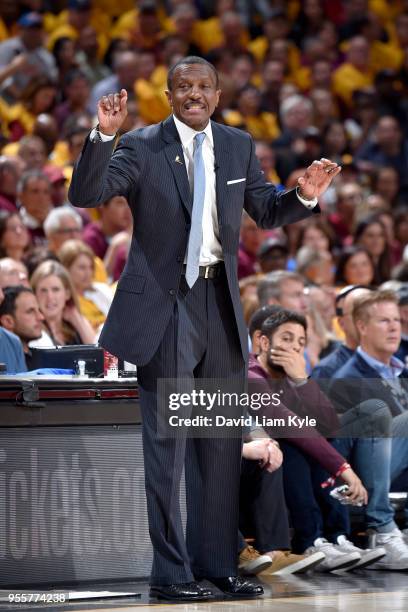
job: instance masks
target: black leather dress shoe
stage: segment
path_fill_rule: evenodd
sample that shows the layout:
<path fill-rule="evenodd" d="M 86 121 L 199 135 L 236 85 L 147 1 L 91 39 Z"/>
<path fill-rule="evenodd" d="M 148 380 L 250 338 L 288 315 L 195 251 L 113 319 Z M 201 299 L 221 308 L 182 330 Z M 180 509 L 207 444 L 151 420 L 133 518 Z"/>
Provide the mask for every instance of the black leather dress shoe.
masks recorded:
<path fill-rule="evenodd" d="M 264 592 L 262 586 L 259 585 L 243 577 L 237 576 L 230 576 L 232 577 L 212 578 L 208 577 L 206 579 L 212 583 L 227 596 L 241 598 L 249 598 L 261 596 Z"/>
<path fill-rule="evenodd" d="M 161 599 L 180 601 L 184 601 L 207 600 L 213 598 L 213 594 L 211 590 L 201 586 L 195 582 L 188 583 L 163 585 L 152 585 L 150 588 L 150 596 Z"/>

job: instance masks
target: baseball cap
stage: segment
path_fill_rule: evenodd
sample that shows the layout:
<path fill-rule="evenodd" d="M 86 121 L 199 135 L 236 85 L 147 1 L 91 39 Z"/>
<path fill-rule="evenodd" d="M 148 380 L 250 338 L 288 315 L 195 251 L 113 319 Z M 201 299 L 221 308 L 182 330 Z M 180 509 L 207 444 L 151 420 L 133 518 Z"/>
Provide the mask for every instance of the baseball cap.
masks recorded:
<path fill-rule="evenodd" d="M 280 238 L 274 237 L 270 237 L 261 244 L 257 255 L 261 258 L 267 254 L 273 249 L 279 249 L 286 254 L 289 252 L 288 247 L 285 241 Z"/>
<path fill-rule="evenodd" d="M 156 14 L 157 12 L 157 6 L 155 0 L 142 0 L 138 5 L 139 13 L 149 15 Z"/>
<path fill-rule="evenodd" d="M 19 18 L 17 22 L 19 26 L 24 28 L 37 27 L 42 27 L 43 23 L 43 18 L 41 14 L 37 12 L 33 11 L 26 13 Z"/>
<path fill-rule="evenodd" d="M 91 9 L 92 8 L 92 4 L 91 0 L 69 0 L 68 3 L 68 9 L 71 9 L 79 11 L 87 11 Z"/>
<path fill-rule="evenodd" d="M 48 165 L 43 168 L 43 171 L 46 175 L 52 185 L 60 181 L 65 181 L 67 180 L 62 169 L 60 167 Z"/>

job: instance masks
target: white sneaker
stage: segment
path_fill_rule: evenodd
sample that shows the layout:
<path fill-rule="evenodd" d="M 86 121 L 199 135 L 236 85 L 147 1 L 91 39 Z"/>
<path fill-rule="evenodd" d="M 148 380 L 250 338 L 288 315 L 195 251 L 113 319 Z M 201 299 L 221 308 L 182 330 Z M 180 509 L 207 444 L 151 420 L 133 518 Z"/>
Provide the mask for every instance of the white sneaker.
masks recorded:
<path fill-rule="evenodd" d="M 361 557 L 359 561 L 349 569 L 352 569 L 363 568 L 374 563 L 385 556 L 386 552 L 385 548 L 381 547 L 376 547 L 372 549 L 361 549 L 356 546 L 351 542 L 343 535 L 337 537 L 337 541 L 336 548 L 342 552 L 346 553 L 357 552 Z"/>
<path fill-rule="evenodd" d="M 372 565 L 370 569 L 387 570 L 403 570 L 408 569 L 408 546 L 401 531 L 397 528 L 388 533 L 376 533 L 376 543 L 385 549 L 386 555 L 379 561 Z"/>
<path fill-rule="evenodd" d="M 314 542 L 312 546 L 305 551 L 305 554 L 310 554 L 318 552 L 323 552 L 326 558 L 317 566 L 317 571 L 333 571 L 348 568 L 354 565 L 361 560 L 361 556 L 359 552 L 347 552 L 347 553 L 340 551 L 338 547 L 329 542 L 323 538 L 317 538 Z"/>
<path fill-rule="evenodd" d="M 403 528 L 402 532 L 404 540 L 406 543 L 407 545 L 408 543 L 408 528 L 404 529 Z"/>
<path fill-rule="evenodd" d="M 272 561 L 272 565 L 261 573 L 262 576 L 267 575 L 287 575 L 304 573 L 312 569 L 322 562 L 325 558 L 325 554 L 318 552 L 312 554 L 298 555 L 294 554 L 289 551 L 274 551 Z"/>

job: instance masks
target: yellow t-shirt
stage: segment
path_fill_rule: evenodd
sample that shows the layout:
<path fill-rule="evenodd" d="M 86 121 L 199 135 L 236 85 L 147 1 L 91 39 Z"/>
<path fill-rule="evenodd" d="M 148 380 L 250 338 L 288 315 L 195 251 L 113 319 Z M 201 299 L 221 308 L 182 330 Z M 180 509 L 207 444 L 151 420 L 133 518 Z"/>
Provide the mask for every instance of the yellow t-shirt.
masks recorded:
<path fill-rule="evenodd" d="M 131 33 L 138 25 L 138 14 L 139 12 L 137 8 L 133 8 L 120 16 L 111 28 L 110 35 L 111 39 L 118 38 L 127 40 L 131 37 Z M 163 9 L 159 7 L 157 14 L 161 27 L 164 32 L 167 31 L 166 23 L 167 17 Z"/>
<path fill-rule="evenodd" d="M 352 95 L 355 90 L 364 88 L 372 85 L 374 80 L 374 74 L 371 70 L 365 73 L 362 72 L 346 61 L 338 68 L 333 72 L 333 92 L 339 96 L 348 106 L 352 106 Z"/>
<path fill-rule="evenodd" d="M 254 56 L 258 63 L 262 64 L 269 49 L 269 41 L 265 36 L 261 36 L 248 43 L 248 49 Z M 297 48 L 293 43 L 289 43 L 288 54 L 288 68 L 290 73 L 294 75 L 301 65 L 301 59 L 300 52 Z"/>
<path fill-rule="evenodd" d="M 204 55 L 205 54 L 214 49 L 224 46 L 225 41 L 221 26 L 219 17 L 212 17 L 205 20 L 200 20 L 195 23 L 193 29 L 192 42 L 198 46 Z M 248 31 L 244 30 L 241 36 L 241 44 L 244 48 L 248 45 L 249 41 Z"/>
<path fill-rule="evenodd" d="M 232 110 L 225 112 L 224 117 L 225 123 L 233 127 L 241 127 L 248 131 L 254 139 L 259 139 L 272 140 L 278 137 L 280 133 L 276 116 L 275 114 L 267 112 L 262 112 L 255 116 L 249 116 L 245 117 L 238 111 Z"/>
<path fill-rule="evenodd" d="M 160 122 L 168 116 L 171 111 L 163 86 L 156 87 L 150 82 L 144 79 L 138 79 L 135 83 L 134 90 L 138 101 L 139 113 L 143 120 L 148 124 Z"/>
<path fill-rule="evenodd" d="M 95 330 L 102 324 L 106 321 L 106 317 L 93 302 L 80 295 L 79 296 L 79 305 L 81 314 L 89 321 Z"/>
<path fill-rule="evenodd" d="M 99 9 L 94 9 L 91 14 L 91 18 L 90 23 L 94 28 L 97 34 L 98 44 L 98 57 L 102 59 L 108 47 L 110 40 L 109 35 L 110 25 L 111 27 L 109 16 L 105 14 Z M 52 51 L 56 41 L 60 38 L 67 37 L 76 40 L 80 34 L 78 32 L 73 26 L 68 23 L 68 11 L 62 11 L 56 18 L 51 30 L 47 39 L 47 48 Z"/>
<path fill-rule="evenodd" d="M 103 262 L 98 256 L 94 256 L 94 276 L 93 280 L 96 282 L 104 283 L 108 284 L 108 277 L 107 272 L 105 266 Z"/>
<path fill-rule="evenodd" d="M 3 19 L 0 16 L 0 41 L 3 41 L 9 38 L 10 36 L 6 25 Z"/>

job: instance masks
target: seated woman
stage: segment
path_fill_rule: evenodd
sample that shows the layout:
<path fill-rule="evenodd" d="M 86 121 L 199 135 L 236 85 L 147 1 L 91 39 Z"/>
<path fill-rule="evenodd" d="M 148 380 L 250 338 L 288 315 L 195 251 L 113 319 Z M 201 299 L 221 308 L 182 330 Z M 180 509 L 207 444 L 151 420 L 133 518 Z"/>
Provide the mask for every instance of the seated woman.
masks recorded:
<path fill-rule="evenodd" d="M 0 258 L 9 257 L 18 261 L 22 261 L 30 241 L 28 232 L 18 213 L 11 213 L 0 209 Z"/>
<path fill-rule="evenodd" d="M 39 348 L 50 347 L 59 345 L 94 344 L 95 333 L 92 327 L 85 317 L 80 313 L 77 296 L 67 270 L 58 262 L 47 260 L 40 264 L 33 273 L 31 280 L 32 287 L 35 293 L 44 318 L 44 332 L 41 338 L 30 343 L 30 347 Z"/>
<path fill-rule="evenodd" d="M 374 277 L 375 273 L 374 264 L 368 251 L 363 246 L 352 246 L 344 247 L 338 259 L 335 280 L 335 284 L 340 288 L 349 285 L 362 285 L 370 287 L 374 284 Z"/>
<path fill-rule="evenodd" d="M 5 108 L 5 112 L 10 141 L 15 142 L 19 141 L 24 135 L 32 134 L 34 123 L 39 114 L 52 112 L 57 94 L 57 88 L 54 82 L 49 79 L 45 74 L 31 79 L 22 93 L 21 101 Z"/>
<path fill-rule="evenodd" d="M 59 250 L 58 255 L 61 262 L 69 272 L 73 284 L 78 296 L 80 311 L 87 319 L 96 331 L 105 320 L 113 297 L 111 289 L 107 284 L 93 281 L 95 269 L 93 251 L 85 243 L 80 240 L 73 239 L 65 242 Z"/>
<path fill-rule="evenodd" d="M 381 214 L 371 214 L 359 221 L 355 229 L 354 236 L 354 244 L 365 248 L 368 252 L 374 264 L 374 284 L 378 285 L 390 279 L 391 273 L 391 258 L 390 247 L 387 241 L 386 229 L 381 218 Z"/>

